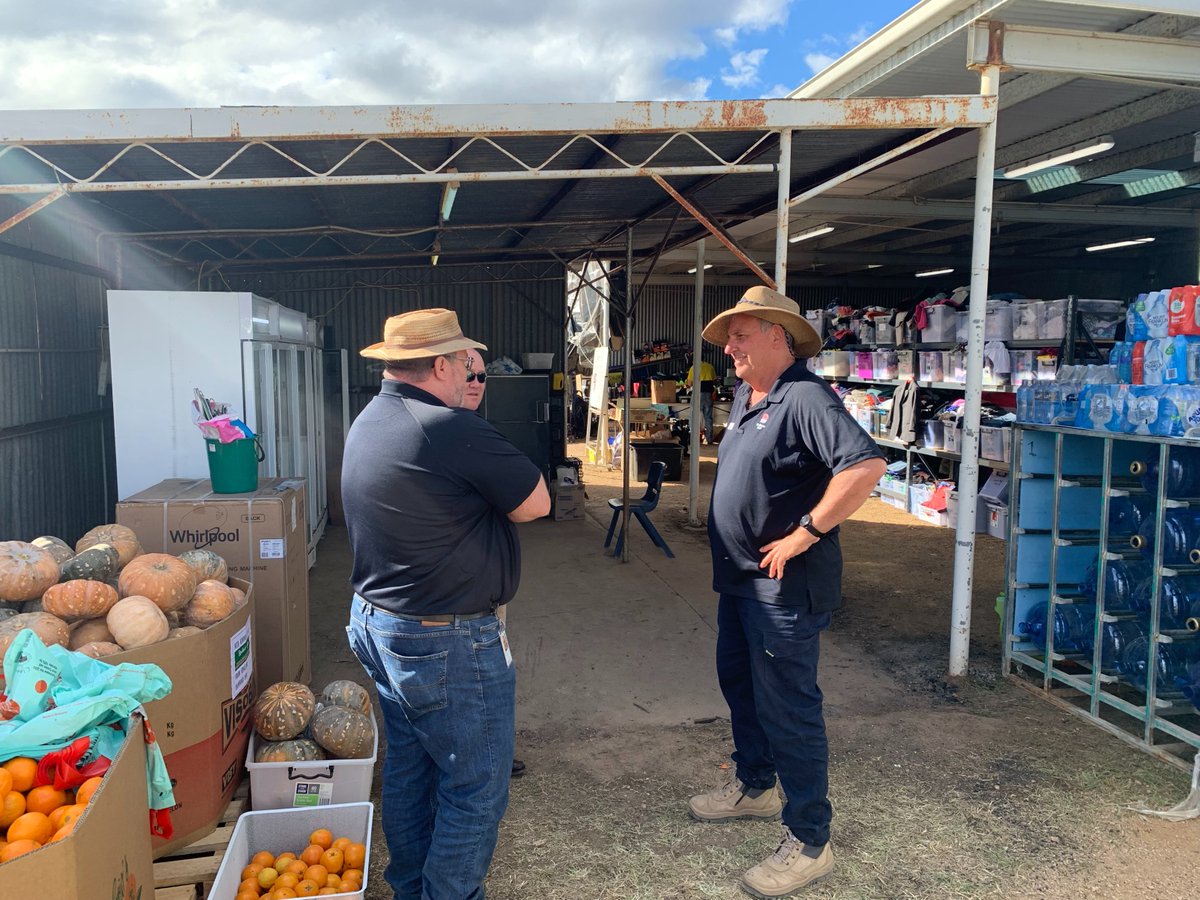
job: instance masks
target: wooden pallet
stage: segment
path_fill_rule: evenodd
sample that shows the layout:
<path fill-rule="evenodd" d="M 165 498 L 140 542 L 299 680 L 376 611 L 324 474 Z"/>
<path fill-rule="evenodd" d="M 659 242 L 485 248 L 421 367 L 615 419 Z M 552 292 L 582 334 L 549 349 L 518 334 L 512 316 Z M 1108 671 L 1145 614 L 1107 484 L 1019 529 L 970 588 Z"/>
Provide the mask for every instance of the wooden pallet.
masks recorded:
<path fill-rule="evenodd" d="M 238 818 L 247 808 L 248 783 L 244 780 L 232 798 L 214 831 L 189 845 L 174 851 L 171 855 L 154 861 L 155 900 L 203 900 L 215 878 Z"/>

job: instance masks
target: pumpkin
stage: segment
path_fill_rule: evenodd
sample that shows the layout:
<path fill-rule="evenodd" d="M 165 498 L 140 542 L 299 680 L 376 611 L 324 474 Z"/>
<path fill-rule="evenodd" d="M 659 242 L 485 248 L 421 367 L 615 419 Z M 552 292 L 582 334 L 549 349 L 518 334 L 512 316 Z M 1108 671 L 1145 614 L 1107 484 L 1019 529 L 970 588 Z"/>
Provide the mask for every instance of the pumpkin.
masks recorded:
<path fill-rule="evenodd" d="M 260 736 L 269 741 L 291 740 L 303 732 L 314 712 L 316 699 L 312 691 L 305 685 L 295 682 L 278 682 L 265 689 L 256 702 L 252 714 L 255 730 Z"/>
<path fill-rule="evenodd" d="M 373 751 L 375 734 L 372 720 L 363 713 L 340 706 L 325 706 L 313 718 L 309 729 L 314 740 L 335 759 L 360 759 L 369 757 Z"/>
<path fill-rule="evenodd" d="M 228 568 L 225 560 L 213 551 L 205 549 L 192 549 L 179 554 L 179 558 L 191 567 L 198 583 L 208 580 L 216 580 L 222 583 L 226 583 L 228 578 Z"/>
<path fill-rule="evenodd" d="M 235 609 L 239 609 L 246 604 L 246 596 L 245 592 L 238 588 L 230 586 L 230 590 L 234 597 Z"/>
<path fill-rule="evenodd" d="M 202 633 L 203 629 L 193 626 L 184 626 L 180 627 L 172 627 L 167 637 L 168 640 L 186 637 L 196 634 Z"/>
<path fill-rule="evenodd" d="M 59 564 L 51 553 L 28 543 L 17 541 L 0 542 L 0 600 L 25 601 L 40 598 L 48 588 L 59 580 Z M 54 579 L 50 580 L 51 566 L 54 570 Z"/>
<path fill-rule="evenodd" d="M 61 565 L 61 580 L 88 579 L 108 582 L 117 576 L 119 556 L 115 548 L 106 544 L 98 544 L 76 555 Z"/>
<path fill-rule="evenodd" d="M 315 761 L 325 759 L 327 754 L 313 741 L 304 739 L 296 739 L 283 741 L 264 741 L 256 747 L 254 762 L 259 763 L 291 762 L 300 761 Z"/>
<path fill-rule="evenodd" d="M 73 650 L 79 649 L 84 644 L 95 642 L 115 643 L 115 639 L 109 630 L 105 618 L 101 616 L 76 623 L 71 629 L 68 647 Z"/>
<path fill-rule="evenodd" d="M 50 553 L 60 565 L 74 556 L 75 552 L 69 544 L 59 538 L 51 536 L 40 536 L 31 541 L 33 545 Z"/>
<path fill-rule="evenodd" d="M 42 597 L 44 610 L 68 621 L 90 619 L 106 615 L 119 599 L 118 591 L 103 582 L 91 580 L 73 580 L 51 586 Z"/>
<path fill-rule="evenodd" d="M 96 659 L 122 652 L 123 648 L 118 643 L 99 641 L 93 641 L 84 644 L 76 649 L 78 652 L 90 657 Z"/>
<path fill-rule="evenodd" d="M 326 685 L 319 699 L 319 703 L 325 706 L 340 706 L 358 711 L 364 714 L 369 714 L 372 705 L 370 696 L 366 689 L 355 682 L 348 680 L 337 680 Z"/>
<path fill-rule="evenodd" d="M 126 526 L 115 524 L 105 524 L 93 528 L 80 538 L 75 547 L 76 553 L 80 553 L 87 549 L 100 544 L 107 544 L 117 550 L 119 558 L 118 568 L 122 568 L 143 551 L 135 532 Z"/>
<path fill-rule="evenodd" d="M 44 612 L 20 613 L 0 621 L 0 660 L 10 645 L 22 629 L 32 629 L 44 645 L 56 644 L 64 647 L 68 645 L 70 634 L 68 624 L 52 614 Z"/>
<path fill-rule="evenodd" d="M 230 589 L 220 581 L 210 579 L 198 585 L 192 598 L 184 609 L 184 620 L 187 625 L 206 628 L 221 621 L 233 613 L 236 607 L 234 597 Z"/>
<path fill-rule="evenodd" d="M 125 649 L 131 649 L 155 643 L 166 638 L 170 630 L 165 615 L 155 602 L 147 597 L 134 595 L 126 597 L 118 601 L 107 614 L 106 619 L 107 626 L 117 642 Z"/>
<path fill-rule="evenodd" d="M 195 575 L 187 563 L 172 555 L 161 553 L 149 553 L 138 557 L 121 571 L 119 578 L 119 591 L 122 597 L 135 596 L 147 597 L 157 604 L 163 612 L 181 609 L 188 603 L 196 589 Z"/>

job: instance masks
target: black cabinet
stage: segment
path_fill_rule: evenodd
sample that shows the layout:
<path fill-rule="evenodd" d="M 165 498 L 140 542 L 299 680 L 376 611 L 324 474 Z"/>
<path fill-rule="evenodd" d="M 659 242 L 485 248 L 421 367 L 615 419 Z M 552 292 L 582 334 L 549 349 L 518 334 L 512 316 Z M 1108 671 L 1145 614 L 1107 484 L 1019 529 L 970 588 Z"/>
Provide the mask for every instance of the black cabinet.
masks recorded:
<path fill-rule="evenodd" d="M 544 472 L 561 456 L 561 450 L 552 443 L 550 380 L 548 375 L 489 375 L 480 413 Z M 554 429 L 559 433 L 561 442 L 561 424 Z"/>

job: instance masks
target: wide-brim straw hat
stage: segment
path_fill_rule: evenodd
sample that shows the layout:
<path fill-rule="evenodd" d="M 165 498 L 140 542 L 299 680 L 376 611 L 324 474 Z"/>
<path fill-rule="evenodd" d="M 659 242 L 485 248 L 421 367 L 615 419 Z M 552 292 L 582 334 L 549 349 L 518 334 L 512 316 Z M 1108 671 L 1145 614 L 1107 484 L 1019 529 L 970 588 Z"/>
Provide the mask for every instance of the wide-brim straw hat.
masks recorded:
<path fill-rule="evenodd" d="M 801 313 L 797 303 L 784 295 L 765 286 L 756 286 L 747 290 L 734 307 L 719 314 L 706 325 L 702 333 L 703 339 L 721 346 L 727 344 L 729 321 L 733 316 L 741 314 L 753 316 L 782 326 L 794 338 L 794 353 L 797 358 L 808 358 L 816 355 L 821 349 L 822 339 Z"/>
<path fill-rule="evenodd" d="M 439 356 L 470 349 L 487 350 L 486 345 L 467 338 L 463 334 L 455 311 L 439 308 L 418 310 L 390 317 L 385 321 L 383 341 L 360 350 L 360 356 L 384 360 L 400 360 Z"/>

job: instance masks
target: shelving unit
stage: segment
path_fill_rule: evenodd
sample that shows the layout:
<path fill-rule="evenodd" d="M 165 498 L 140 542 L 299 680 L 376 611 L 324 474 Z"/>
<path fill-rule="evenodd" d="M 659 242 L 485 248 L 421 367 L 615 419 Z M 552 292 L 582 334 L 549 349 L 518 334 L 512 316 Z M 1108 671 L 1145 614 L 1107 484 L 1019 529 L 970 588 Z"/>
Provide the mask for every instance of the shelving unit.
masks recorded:
<path fill-rule="evenodd" d="M 1200 499 L 1167 498 L 1168 459 L 1178 447 L 1198 445 L 1184 440 L 1108 434 L 1060 426 L 1017 425 L 1010 485 L 1009 539 L 1002 670 L 1012 679 L 1134 746 L 1188 771 L 1200 744 L 1200 712 L 1180 691 L 1169 664 L 1175 656 L 1200 663 L 1200 632 L 1187 631 L 1162 616 L 1164 579 L 1200 572 L 1200 566 L 1163 565 L 1164 514 L 1169 507 L 1200 506 Z M 1113 499 L 1142 496 L 1148 521 L 1154 521 L 1152 552 L 1145 556 L 1132 549 L 1128 533 L 1109 532 Z M 1123 604 L 1107 596 L 1109 568 L 1129 559 L 1145 559 L 1150 573 L 1145 612 L 1132 612 L 1142 601 Z M 1145 660 L 1140 657 L 1139 637 L 1131 640 L 1132 651 L 1115 658 L 1122 622 L 1145 623 Z M 1156 464 L 1158 475 L 1149 492 L 1127 474 L 1134 459 Z M 1086 621 L 1091 616 L 1089 641 L 1054 626 L 1058 612 Z M 1031 628 L 1040 628 L 1046 640 L 1031 639 Z M 1091 568 L 1095 569 L 1095 597 L 1088 586 Z M 1160 664 L 1168 674 L 1160 678 Z"/>

